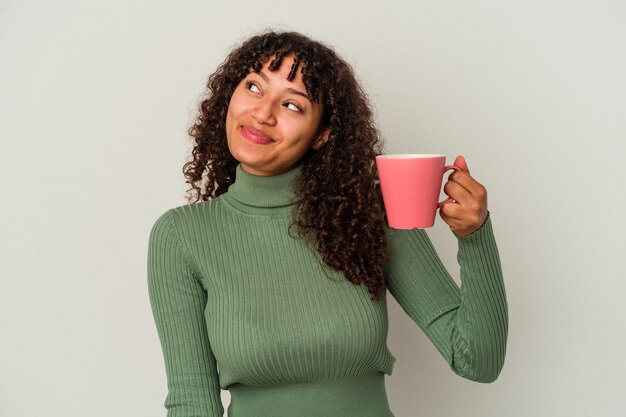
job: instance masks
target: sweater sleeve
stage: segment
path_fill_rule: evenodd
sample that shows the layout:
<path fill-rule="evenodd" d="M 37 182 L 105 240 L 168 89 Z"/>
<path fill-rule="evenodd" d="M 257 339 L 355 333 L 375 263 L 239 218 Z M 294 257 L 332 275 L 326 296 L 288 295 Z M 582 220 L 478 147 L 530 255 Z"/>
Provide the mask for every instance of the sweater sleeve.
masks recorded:
<path fill-rule="evenodd" d="M 461 286 L 458 287 L 442 263 L 425 231 L 421 229 L 405 230 L 386 228 L 389 253 L 391 258 L 386 267 L 387 287 L 402 308 L 425 333 L 456 374 L 464 378 L 479 382 L 488 383 L 496 380 L 504 364 L 508 327 L 508 309 L 500 261 L 489 213 L 482 227 L 467 237 L 456 235 L 458 243 L 457 260 L 460 266 Z"/>
<path fill-rule="evenodd" d="M 176 213 L 171 209 L 159 217 L 154 224 L 150 233 L 148 249 L 147 280 L 151 307 L 164 358 L 168 390 L 164 405 L 167 411 L 167 417 L 222 417 L 224 411 L 220 396 L 220 389 L 215 359 L 211 349 L 204 318 L 204 311 L 207 300 L 207 294 L 199 279 L 197 270 L 176 231 Z"/>

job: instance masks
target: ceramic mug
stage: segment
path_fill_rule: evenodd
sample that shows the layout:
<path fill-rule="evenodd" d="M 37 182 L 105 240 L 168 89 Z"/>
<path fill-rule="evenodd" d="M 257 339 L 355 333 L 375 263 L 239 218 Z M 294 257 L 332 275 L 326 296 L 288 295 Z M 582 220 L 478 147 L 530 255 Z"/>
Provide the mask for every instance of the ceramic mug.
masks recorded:
<path fill-rule="evenodd" d="M 445 204 L 454 201 L 451 197 L 441 202 L 438 202 L 444 174 L 450 169 L 457 170 L 462 170 L 454 165 L 445 165 L 445 155 L 437 154 L 385 154 L 376 156 L 376 162 L 384 205 L 388 220 L 389 227 L 399 229 L 428 228 L 433 226 L 437 210 Z"/>

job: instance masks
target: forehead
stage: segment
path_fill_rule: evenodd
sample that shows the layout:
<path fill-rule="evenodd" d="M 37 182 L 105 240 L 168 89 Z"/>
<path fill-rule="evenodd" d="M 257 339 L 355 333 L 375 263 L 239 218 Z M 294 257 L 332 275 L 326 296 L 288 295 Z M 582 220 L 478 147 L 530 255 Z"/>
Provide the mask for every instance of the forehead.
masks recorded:
<path fill-rule="evenodd" d="M 320 94 L 315 86 L 316 84 L 309 76 L 306 82 L 302 72 L 307 66 L 307 61 L 294 52 L 290 52 L 285 54 L 277 53 L 273 53 L 261 58 L 249 68 L 248 73 L 256 73 L 263 77 L 264 75 L 281 83 L 290 84 L 295 88 L 306 93 L 309 100 L 314 103 L 320 103 Z M 313 86 L 307 84 L 313 81 Z"/>
<path fill-rule="evenodd" d="M 305 65 L 305 61 L 297 57 L 296 53 L 291 53 L 283 55 L 272 54 L 256 63 L 250 70 L 258 73 L 261 71 L 270 76 L 275 75 L 286 79 L 291 82 L 302 84 L 303 81 L 302 72 L 301 72 Z"/>

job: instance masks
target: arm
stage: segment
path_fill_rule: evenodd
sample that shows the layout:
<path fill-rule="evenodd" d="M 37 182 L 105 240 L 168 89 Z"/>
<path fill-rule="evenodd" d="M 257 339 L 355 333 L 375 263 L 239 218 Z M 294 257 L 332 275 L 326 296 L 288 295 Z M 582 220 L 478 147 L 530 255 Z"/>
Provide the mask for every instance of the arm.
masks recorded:
<path fill-rule="evenodd" d="M 222 417 L 224 409 L 220 397 L 220 390 L 216 362 L 210 347 L 204 316 L 204 310 L 207 300 L 206 292 L 197 278 L 198 274 L 188 254 L 176 233 L 175 212 L 169 210 L 158 218 L 151 230 L 149 241 L 147 269 L 148 273 L 148 287 L 151 306 L 164 357 L 168 388 L 168 394 L 164 403 L 168 417 Z"/>
<path fill-rule="evenodd" d="M 455 373 L 466 379 L 486 383 L 495 381 L 503 367 L 508 329 L 508 309 L 500 261 L 489 214 L 481 228 L 470 235 L 463 237 L 456 235 L 459 247 L 457 258 L 460 266 L 461 288 L 458 287 L 440 260 L 426 232 L 422 229 L 403 230 L 387 228 L 388 244 L 391 259 L 386 268 L 388 289 L 403 309 L 425 333 L 445 359 Z"/>

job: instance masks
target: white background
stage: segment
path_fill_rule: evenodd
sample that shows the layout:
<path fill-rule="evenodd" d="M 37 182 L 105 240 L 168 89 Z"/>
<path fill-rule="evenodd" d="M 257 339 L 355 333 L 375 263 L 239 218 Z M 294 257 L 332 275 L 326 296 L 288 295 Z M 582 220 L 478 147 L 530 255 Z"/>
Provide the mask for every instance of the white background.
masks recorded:
<path fill-rule="evenodd" d="M 458 154 L 465 155 L 472 176 L 487 188 L 492 221 L 503 265 L 510 310 L 510 330 L 505 368 L 494 384 L 479 384 L 456 377 L 426 338 L 390 297 L 389 347 L 398 360 L 387 385 L 391 406 L 397 417 L 537 417 L 624 416 L 625 401 L 625 264 L 626 4 L 622 1 L 461 1 L 351 2 L 237 1 L 140 2 L 108 1 L 0 2 L 0 415 L 15 417 L 48 416 L 163 416 L 166 385 L 162 356 L 148 300 L 146 278 L 147 239 L 151 225 L 166 209 L 185 203 L 182 166 L 192 147 L 186 134 L 207 78 L 240 41 L 267 27 L 296 30 L 329 44 L 353 66 L 375 107 L 388 152 L 445 153 L 450 164 Z M 428 232 L 450 273 L 458 280 L 457 240 L 440 217 Z M 223 391 L 225 408 L 230 397 Z"/>

